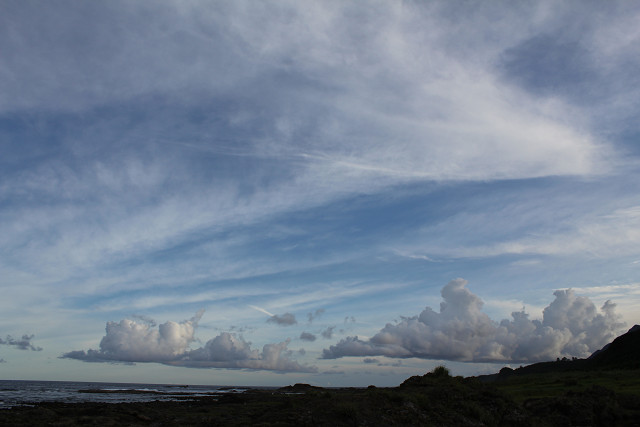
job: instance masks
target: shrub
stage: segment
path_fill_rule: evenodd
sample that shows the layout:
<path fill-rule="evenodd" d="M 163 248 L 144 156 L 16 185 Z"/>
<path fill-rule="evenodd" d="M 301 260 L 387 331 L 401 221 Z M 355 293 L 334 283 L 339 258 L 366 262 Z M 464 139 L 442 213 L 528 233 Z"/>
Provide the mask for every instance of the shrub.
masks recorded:
<path fill-rule="evenodd" d="M 450 372 L 448 368 L 447 368 L 443 365 L 439 365 L 432 370 L 431 374 L 435 377 L 450 377 Z"/>

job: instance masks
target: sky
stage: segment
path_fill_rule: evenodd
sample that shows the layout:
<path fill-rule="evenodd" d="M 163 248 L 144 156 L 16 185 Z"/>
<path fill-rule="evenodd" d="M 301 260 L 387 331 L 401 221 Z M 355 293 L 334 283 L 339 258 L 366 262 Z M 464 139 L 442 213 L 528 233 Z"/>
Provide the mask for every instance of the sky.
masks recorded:
<path fill-rule="evenodd" d="M 476 375 L 559 357 L 586 357 L 640 321 L 640 27 L 640 6 L 636 2 L 562 1 L 511 2 L 449 1 L 111 1 L 107 2 L 2 0 L 0 11 L 0 378 L 14 379 L 279 386 L 301 382 L 322 386 L 393 386 L 444 363 L 455 375 Z"/>

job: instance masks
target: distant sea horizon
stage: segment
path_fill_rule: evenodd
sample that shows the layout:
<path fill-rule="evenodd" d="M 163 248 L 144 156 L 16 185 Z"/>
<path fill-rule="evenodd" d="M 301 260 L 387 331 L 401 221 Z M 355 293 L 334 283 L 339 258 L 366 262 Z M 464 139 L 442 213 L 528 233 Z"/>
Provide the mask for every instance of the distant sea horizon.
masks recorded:
<path fill-rule="evenodd" d="M 249 389 L 275 389 L 276 387 L 258 386 L 254 387 L 219 385 L 159 384 L 149 383 L 129 383 L 66 381 L 4 380 L 0 380 L 0 410 L 18 406 L 30 405 L 42 402 L 55 402 L 72 403 L 93 402 L 112 403 L 189 400 L 209 396 L 214 397 L 218 395 L 230 393 L 241 393 Z"/>

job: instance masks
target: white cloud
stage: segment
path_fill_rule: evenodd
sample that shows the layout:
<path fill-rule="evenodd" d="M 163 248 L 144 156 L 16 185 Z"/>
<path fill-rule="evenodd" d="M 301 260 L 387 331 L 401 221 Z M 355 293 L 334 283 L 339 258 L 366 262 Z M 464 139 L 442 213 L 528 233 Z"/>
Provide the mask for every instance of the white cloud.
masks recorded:
<path fill-rule="evenodd" d="M 637 309 L 640 297 L 640 283 L 633 283 L 631 284 L 614 284 L 601 286 L 581 287 L 573 287 L 574 291 L 589 297 L 594 300 L 600 301 L 615 300 L 617 305 L 616 309 L 630 324 L 640 324 L 640 317 Z"/>
<path fill-rule="evenodd" d="M 640 206 L 632 206 L 631 207 L 618 209 L 609 214 L 592 217 L 587 216 L 577 219 L 576 224 L 568 231 L 522 238 L 489 246 L 462 249 L 460 254 L 471 256 L 491 256 L 505 254 L 524 254 L 563 255 L 584 254 L 596 257 L 612 257 L 632 255 L 637 253 L 640 246 Z"/>
<path fill-rule="evenodd" d="M 181 106 L 196 106 L 220 96 L 250 100 L 231 109 L 221 108 L 221 119 L 191 127 L 188 113 L 173 114 L 164 103 L 141 106 L 149 117 L 133 124 L 121 118 L 100 119 L 70 128 L 60 144 L 71 152 L 70 158 L 52 157 L 2 180 L 2 194 L 9 199 L 37 198 L 54 202 L 50 205 L 8 207 L 1 220 L 2 248 L 11 258 L 13 268 L 40 273 L 52 281 L 64 280 L 79 270 L 91 271 L 106 264 L 148 255 L 212 231 L 261 222 L 273 215 L 317 206 L 351 194 L 374 192 L 399 183 L 429 180 L 479 180 L 596 173 L 602 171 L 602 148 L 562 103 L 544 100 L 502 85 L 484 54 L 495 58 L 511 37 L 480 37 L 485 32 L 500 35 L 520 29 L 521 13 L 513 9 L 499 26 L 480 26 L 494 10 L 481 7 L 479 17 L 463 14 L 469 33 L 448 26 L 447 4 L 407 5 L 378 2 L 370 9 L 338 2 L 328 4 L 268 3 L 259 7 L 240 2 L 217 8 L 200 1 L 184 5 L 162 1 L 153 9 L 125 3 L 97 6 L 99 14 L 86 9 L 45 7 L 7 10 L 3 28 L 11 28 L 14 58 L 2 70 L 5 96 L 0 111 L 89 111 L 97 105 L 126 104 L 145 96 L 156 96 Z M 254 173 L 228 176 L 212 167 L 212 176 L 193 172 L 192 165 L 206 153 L 259 159 Z M 201 275 L 237 275 L 245 266 L 222 259 L 218 268 L 207 268 L 211 256 L 197 269 Z M 268 168 L 264 159 L 278 160 L 278 175 Z M 495 41 L 472 49 L 464 47 L 481 39 Z M 61 33 L 84 43 L 65 44 Z M 246 126 L 256 132 L 249 135 L 233 133 Z M 111 22 L 137 22 L 136 26 L 112 26 Z M 225 244 L 210 249 L 223 258 Z M 105 160 L 98 154 L 107 147 L 112 154 Z M 36 26 L 18 24 L 21 20 L 43 24 Z M 246 193 L 238 190 L 244 186 L 258 190 Z M 113 140 L 125 142 L 111 151 Z M 136 286 L 149 286 L 141 279 Z"/>
<path fill-rule="evenodd" d="M 94 361 L 149 362 L 164 362 L 174 360 L 184 354 L 191 343 L 195 341 L 194 334 L 197 323 L 203 312 L 199 312 L 195 317 L 188 321 L 178 322 L 169 321 L 159 325 L 157 329 L 147 320 L 140 323 L 133 320 L 124 319 L 119 322 L 108 322 L 106 326 L 106 334 L 100 342 L 100 350 L 78 351 L 67 353 L 65 357 Z"/>
<path fill-rule="evenodd" d="M 265 314 L 271 317 L 272 317 L 275 315 L 260 307 L 252 305 L 249 305 L 249 307 L 255 310 Z"/>
<path fill-rule="evenodd" d="M 613 296 L 619 298 L 623 298 L 627 295 L 633 295 L 640 294 L 640 283 L 632 283 L 630 284 L 613 284 L 601 286 L 577 287 L 571 288 L 575 291 L 594 296 L 609 298 Z"/>
<path fill-rule="evenodd" d="M 439 313 L 427 307 L 420 315 L 406 318 L 396 324 L 388 324 L 370 340 L 362 340 L 357 337 L 348 337 L 323 352 L 323 358 L 331 359 L 347 356 L 381 356 L 405 358 L 410 357 L 476 362 L 536 362 L 567 356 L 586 357 L 612 340 L 624 325 L 615 311 L 615 305 L 608 300 L 599 312 L 588 298 L 579 296 L 570 290 L 554 292 L 555 300 L 543 310 L 543 320 L 530 320 L 525 311 L 512 313 L 512 319 L 494 323 L 482 310 L 483 301 L 466 289 L 466 280 L 456 278 L 442 289 L 442 300 Z"/>
<path fill-rule="evenodd" d="M 261 352 L 251 348 L 250 344 L 241 337 L 231 333 L 225 332 L 206 342 L 204 346 L 193 350 L 189 349 L 189 345 L 195 341 L 194 332 L 202 313 L 200 312 L 190 320 L 182 322 L 169 321 L 159 325 L 156 330 L 147 319 L 141 323 L 127 319 L 117 322 L 107 322 L 106 334 L 100 342 L 100 350 L 76 351 L 65 353 L 62 357 L 90 362 L 157 363 L 183 367 L 270 370 L 281 372 L 315 372 L 315 367 L 300 364 L 290 357 L 292 353 L 287 347 L 289 341 L 264 345 Z"/>
<path fill-rule="evenodd" d="M 246 369 L 269 370 L 281 372 L 317 372 L 314 366 L 302 365 L 291 358 L 292 352 L 287 347 L 290 341 L 264 345 L 262 351 L 252 350 L 249 343 L 241 338 L 229 333 L 224 333 L 207 342 L 204 347 L 189 352 L 180 360 L 173 361 L 168 364 L 175 366 L 206 368 Z"/>
<path fill-rule="evenodd" d="M 202 98 L 246 93 L 261 103 L 270 100 L 269 130 L 252 149 L 254 154 L 310 156 L 306 180 L 309 184 L 319 174 L 326 178 L 334 173 L 355 178 L 381 174 L 391 179 L 484 179 L 590 173 L 599 168 L 599 149 L 590 136 L 573 127 L 565 113 L 568 109 L 499 84 L 488 61 L 477 61 L 478 56 L 459 55 L 459 49 L 474 38 L 449 26 L 440 6 L 401 5 L 379 2 L 371 9 L 343 3 L 304 5 L 294 2 L 257 5 L 238 2 L 221 8 L 198 2 L 183 6 L 169 3 L 150 11 L 134 5 L 100 6 L 104 15 L 140 22 L 135 31 L 100 20 L 98 27 L 108 32 L 117 47 L 105 48 L 95 36 L 95 25 L 78 10 L 76 18 L 84 24 L 65 30 L 78 37 L 85 33 L 86 53 L 81 55 L 72 45 L 62 45 L 53 56 L 48 25 L 36 32 L 15 30 L 14 42 L 23 47 L 14 51 L 20 59 L 4 69 L 7 93 L 20 90 L 20 96 L 6 96 L 5 110 L 37 106 L 41 108 L 89 108 L 94 103 L 122 102 L 147 93 L 176 98 L 187 104 L 202 102 Z M 32 11 L 34 21 L 67 21 L 70 17 L 55 8 Z M 498 55 L 505 42 L 478 47 L 491 57 Z M 39 96 L 25 90 L 31 81 L 50 83 L 40 87 Z M 240 112 L 249 117 L 264 114 L 245 106 Z M 23 70 L 17 65 L 25 62 L 49 64 Z M 292 83 L 284 84 L 277 75 L 288 72 Z M 519 12 L 512 10 L 509 17 L 518 20 Z M 514 32 L 516 23 L 500 30 Z M 117 175 L 106 172 L 107 182 Z M 91 79 L 72 78 L 89 74 Z M 296 137 L 304 133 L 306 143 Z M 69 63 L 80 65 L 76 71 Z M 85 61 L 87 52 L 93 60 Z"/>

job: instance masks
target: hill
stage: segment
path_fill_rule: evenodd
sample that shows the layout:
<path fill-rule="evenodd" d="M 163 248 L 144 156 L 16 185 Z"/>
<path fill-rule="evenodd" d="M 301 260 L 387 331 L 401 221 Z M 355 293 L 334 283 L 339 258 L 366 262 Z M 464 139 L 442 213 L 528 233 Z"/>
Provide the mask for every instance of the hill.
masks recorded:
<path fill-rule="evenodd" d="M 640 368 L 640 325 L 635 325 L 626 333 L 620 336 L 602 349 L 595 352 L 587 359 L 587 365 L 589 368 L 602 369 L 636 369 Z"/>
<path fill-rule="evenodd" d="M 635 325 L 630 330 L 585 359 L 569 359 L 565 358 L 554 361 L 536 363 L 515 369 L 505 367 L 496 374 L 478 376 L 481 381 L 499 381 L 517 375 L 546 374 L 568 372 L 603 370 L 633 370 L 640 369 L 640 325 Z"/>

